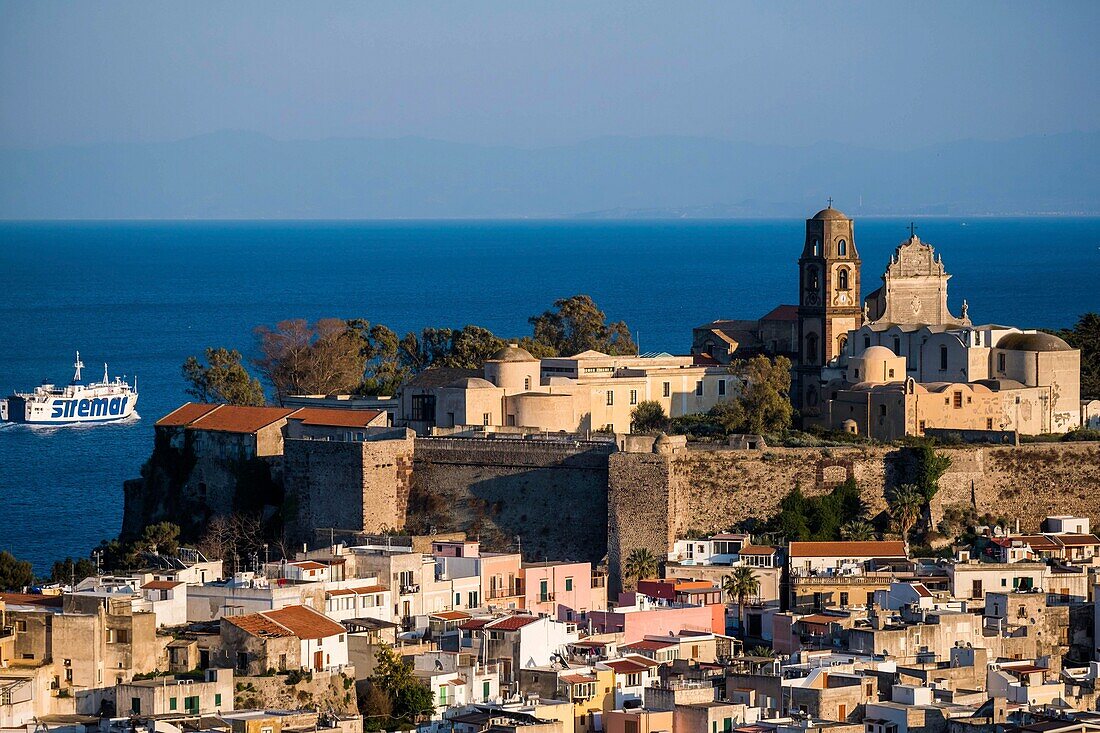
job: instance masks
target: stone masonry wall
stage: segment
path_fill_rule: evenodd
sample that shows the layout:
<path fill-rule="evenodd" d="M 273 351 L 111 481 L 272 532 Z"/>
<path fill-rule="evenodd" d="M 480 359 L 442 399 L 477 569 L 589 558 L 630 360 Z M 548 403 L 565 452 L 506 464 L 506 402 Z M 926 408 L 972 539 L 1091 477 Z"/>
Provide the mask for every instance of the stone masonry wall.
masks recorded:
<path fill-rule="evenodd" d="M 294 519 L 293 535 L 296 540 L 309 541 L 317 529 L 330 528 L 374 533 L 403 526 L 407 509 L 412 469 L 413 438 L 357 442 L 306 440 L 286 440 L 284 448 L 284 485 Z"/>
<path fill-rule="evenodd" d="M 620 453 L 610 456 L 608 559 L 612 578 L 618 578 L 618 562 L 636 548 L 646 547 L 659 556 L 675 538 L 689 531 L 717 532 L 750 517 L 766 518 L 776 512 L 779 501 L 797 482 L 808 496 L 822 493 L 853 475 L 872 514 L 886 509 L 885 491 L 906 480 L 909 459 L 903 450 L 881 446 L 821 449 L 770 449 L 761 451 L 693 450 L 667 457 L 650 454 Z M 1022 531 L 1036 530 L 1045 515 L 1064 513 L 1088 516 L 1100 527 L 1100 445 L 1087 443 L 1027 444 L 1017 447 L 966 447 L 941 449 L 953 460 L 932 506 L 934 519 L 946 505 L 974 503 L 977 511 L 1020 520 Z"/>
<path fill-rule="evenodd" d="M 608 511 L 608 455 L 613 449 L 612 445 L 591 443 L 563 443 L 550 441 L 443 438 L 417 438 L 413 461 L 412 486 L 406 528 L 415 532 L 464 530 L 470 537 L 479 538 L 489 550 L 502 550 L 515 546 L 514 538 L 521 535 L 523 555 L 527 560 L 566 559 L 601 561 L 606 550 Z"/>

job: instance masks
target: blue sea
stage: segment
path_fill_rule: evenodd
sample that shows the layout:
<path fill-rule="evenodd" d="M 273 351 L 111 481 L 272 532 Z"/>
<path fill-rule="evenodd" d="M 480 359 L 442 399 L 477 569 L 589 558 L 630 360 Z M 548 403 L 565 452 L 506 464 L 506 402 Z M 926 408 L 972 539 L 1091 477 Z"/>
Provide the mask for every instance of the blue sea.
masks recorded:
<path fill-rule="evenodd" d="M 611 318 L 628 322 L 644 350 L 688 351 L 692 327 L 716 318 L 755 318 L 781 303 L 794 303 L 804 224 L 801 220 L 763 221 L 524 222 L 215 222 L 0 223 L 0 392 L 30 388 L 46 378 L 62 384 L 70 378 L 74 351 L 79 349 L 89 377 L 98 377 L 106 360 L 114 373 L 141 380 L 140 420 L 120 426 L 42 428 L 0 427 L 0 545 L 46 573 L 55 558 L 86 554 L 100 539 L 117 535 L 122 518 L 122 481 L 136 476 L 151 450 L 154 421 L 187 399 L 179 365 L 208 346 L 229 346 L 253 355 L 253 327 L 289 318 L 356 317 L 386 324 L 401 333 L 429 326 L 481 325 L 505 337 L 529 334 L 527 318 L 548 308 L 556 298 L 589 293 Z M 1100 309 L 1100 239 L 1097 219 L 918 219 L 918 235 L 935 246 L 952 274 L 950 304 L 957 313 L 965 296 L 972 320 L 1034 327 L 1069 327 L 1083 311 Z M 855 239 L 863 261 L 863 292 L 874 290 L 893 250 L 907 235 L 908 220 L 859 219 Z"/>

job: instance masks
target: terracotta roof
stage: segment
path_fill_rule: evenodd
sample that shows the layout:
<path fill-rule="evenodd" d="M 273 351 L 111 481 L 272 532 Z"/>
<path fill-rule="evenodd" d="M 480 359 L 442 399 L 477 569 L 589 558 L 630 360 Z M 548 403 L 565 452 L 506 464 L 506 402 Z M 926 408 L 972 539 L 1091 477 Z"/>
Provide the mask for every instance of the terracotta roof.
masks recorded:
<path fill-rule="evenodd" d="M 483 628 L 493 620 L 488 618 L 474 618 L 461 624 L 459 628 L 465 630 L 477 630 Z"/>
<path fill-rule="evenodd" d="M 301 569 L 312 570 L 324 569 L 328 567 L 327 565 L 314 561 L 309 560 L 305 561 L 301 561 L 289 563 L 287 564 Z"/>
<path fill-rule="evenodd" d="M 1071 535 L 1068 534 L 1064 535 L 1055 535 L 1057 541 L 1067 546 L 1081 546 L 1096 545 L 1100 544 L 1100 540 L 1095 535 L 1089 534 L 1077 534 Z"/>
<path fill-rule="evenodd" d="M 630 659 L 623 659 L 607 661 L 601 663 L 619 674 L 626 674 L 649 670 L 649 665 Z"/>
<path fill-rule="evenodd" d="M 662 641 L 658 641 L 645 639 L 621 647 L 624 649 L 638 649 L 648 651 L 659 651 L 677 646 L 676 642 Z"/>
<path fill-rule="evenodd" d="M 597 677 L 592 675 L 582 674 L 568 674 L 559 676 L 561 681 L 570 684 L 592 683 L 597 682 Z"/>
<path fill-rule="evenodd" d="M 157 426 L 185 426 L 197 419 L 221 406 L 216 404 L 198 403 L 188 402 L 163 417 L 154 424 Z"/>
<path fill-rule="evenodd" d="M 903 541 L 839 541 L 835 542 L 790 542 L 789 557 L 795 557 L 905 557 L 905 547 Z"/>
<path fill-rule="evenodd" d="M 378 416 L 384 414 L 380 411 L 361 409 L 301 408 L 292 414 L 288 419 L 300 420 L 303 425 L 338 427 L 368 427 Z"/>
<path fill-rule="evenodd" d="M 486 627 L 493 630 L 512 631 L 517 630 L 537 621 L 539 617 L 531 615 L 517 614 L 516 615 L 506 616 L 490 622 Z"/>
<path fill-rule="evenodd" d="M 279 421 L 294 413 L 296 410 L 278 407 L 255 407 L 231 405 L 223 405 L 190 423 L 189 428 L 194 429 L 224 432 L 250 434 Z"/>
<path fill-rule="evenodd" d="M 296 605 L 273 611 L 268 611 L 236 617 L 222 617 L 227 621 L 254 636 L 275 637 L 287 637 L 294 636 L 300 639 L 317 639 L 345 633 L 344 627 L 321 613 L 305 606 Z"/>
<path fill-rule="evenodd" d="M 155 580 L 147 583 L 143 586 L 143 589 L 160 590 L 168 590 L 184 584 L 184 583 L 177 581 L 171 581 Z"/>
<path fill-rule="evenodd" d="M 59 595 L 28 594 L 16 593 L 0 593 L 0 601 L 4 601 L 7 605 L 24 606 L 61 607 L 63 603 L 63 598 Z"/>
<path fill-rule="evenodd" d="M 1011 542 L 1018 541 L 1030 546 L 1032 549 L 1057 550 L 1060 546 L 1050 538 L 1043 535 L 1013 535 L 1005 538 L 995 538 L 993 541 L 1002 546 L 1010 546 Z"/>
<path fill-rule="evenodd" d="M 920 597 L 933 597 L 932 593 L 924 584 L 920 583 L 915 583 L 911 585 Z"/>
<path fill-rule="evenodd" d="M 832 616 L 828 616 L 820 614 L 811 614 L 798 619 L 797 622 L 818 625 L 823 625 L 840 622 L 844 619 L 840 617 Z"/>
<path fill-rule="evenodd" d="M 297 637 L 303 639 L 317 639 L 345 633 L 344 627 L 320 612 L 305 606 L 296 605 L 273 611 L 262 612 L 265 616 L 291 631 Z"/>
<path fill-rule="evenodd" d="M 289 629 L 269 619 L 262 612 L 240 616 L 222 617 L 225 621 L 241 629 L 252 636 L 281 638 L 295 635 Z"/>
<path fill-rule="evenodd" d="M 337 596 L 351 595 L 355 595 L 355 591 L 351 589 L 335 589 L 337 590 L 326 591 L 326 598 Z"/>
<path fill-rule="evenodd" d="M 794 305 L 780 305 L 762 317 L 761 320 L 784 321 L 796 321 L 798 317 L 798 306 Z"/>
<path fill-rule="evenodd" d="M 442 611 L 436 613 L 430 614 L 430 618 L 440 619 L 446 621 L 452 621 L 471 618 L 469 614 L 458 611 Z"/>
<path fill-rule="evenodd" d="M 771 555 L 776 553 L 776 548 L 768 546 L 750 545 L 746 545 L 740 549 L 738 555 Z"/>
<path fill-rule="evenodd" d="M 388 590 L 385 585 L 375 585 L 359 587 L 350 590 L 358 595 L 379 593 Z"/>

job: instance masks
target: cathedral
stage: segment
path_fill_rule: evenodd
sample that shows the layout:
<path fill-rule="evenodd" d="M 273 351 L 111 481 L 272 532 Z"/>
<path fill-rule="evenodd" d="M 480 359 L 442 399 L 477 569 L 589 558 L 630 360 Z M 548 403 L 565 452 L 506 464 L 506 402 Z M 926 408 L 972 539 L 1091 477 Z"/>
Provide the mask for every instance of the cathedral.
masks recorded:
<path fill-rule="evenodd" d="M 1000 440 L 1013 433 L 1030 434 L 1068 432 L 1080 423 L 1080 352 L 1052 334 L 993 324 L 973 325 L 965 299 L 957 316 L 948 308 L 948 273 L 941 257 L 911 229 L 909 238 L 896 247 L 878 288 L 861 299 L 861 267 L 852 220 L 832 206 L 807 219 L 805 239 L 799 263 L 798 348 L 792 376 L 792 399 L 806 422 L 884 440 L 949 430 L 974 439 Z"/>

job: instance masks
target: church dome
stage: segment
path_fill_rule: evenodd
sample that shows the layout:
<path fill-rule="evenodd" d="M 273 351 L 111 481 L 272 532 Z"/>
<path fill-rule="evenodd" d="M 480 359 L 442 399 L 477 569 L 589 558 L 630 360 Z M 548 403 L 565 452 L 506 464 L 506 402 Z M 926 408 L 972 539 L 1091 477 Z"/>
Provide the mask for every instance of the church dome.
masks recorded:
<path fill-rule="evenodd" d="M 847 220 L 848 218 L 844 213 L 830 206 L 829 207 L 818 212 L 811 218 L 814 220 Z"/>
<path fill-rule="evenodd" d="M 896 358 L 895 352 L 884 346 L 876 345 L 868 348 L 863 352 L 859 358 L 872 361 L 892 359 Z"/>
<path fill-rule="evenodd" d="M 539 361 L 527 351 L 516 344 L 509 344 L 491 355 L 487 361 L 494 362 L 528 362 Z"/>
<path fill-rule="evenodd" d="M 1007 335 L 996 344 L 995 348 L 1007 350 L 1020 351 L 1051 352 L 1058 351 L 1069 351 L 1074 349 L 1066 342 L 1054 334 L 1041 333 L 1015 333 Z"/>
<path fill-rule="evenodd" d="M 473 389 L 492 389 L 496 387 L 486 379 L 475 377 L 467 377 L 455 381 L 447 385 L 448 387 L 468 390 Z"/>

